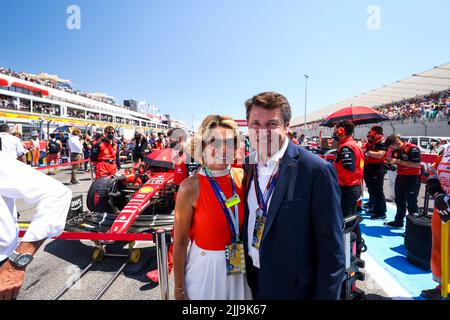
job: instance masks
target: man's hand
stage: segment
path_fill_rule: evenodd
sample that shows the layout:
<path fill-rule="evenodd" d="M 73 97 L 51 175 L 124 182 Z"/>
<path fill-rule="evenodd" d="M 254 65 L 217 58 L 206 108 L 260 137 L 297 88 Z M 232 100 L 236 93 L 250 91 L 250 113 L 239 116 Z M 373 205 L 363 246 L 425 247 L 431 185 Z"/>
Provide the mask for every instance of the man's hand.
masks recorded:
<path fill-rule="evenodd" d="M 390 164 L 394 165 L 397 164 L 398 164 L 399 160 L 400 159 L 394 158 L 392 158 L 390 162 Z"/>
<path fill-rule="evenodd" d="M 0 300 L 7 300 L 16 299 L 22 285 L 24 281 L 25 268 L 20 268 L 15 266 L 8 258 L 5 263 L 0 267 Z M 21 242 L 15 250 L 18 253 L 25 253 L 29 254 L 34 255 L 41 245 L 44 243 L 45 239 L 33 242 Z"/>
<path fill-rule="evenodd" d="M 434 204 L 436 209 L 440 216 L 442 221 L 445 223 L 450 220 L 450 207 L 449 209 L 450 200 L 449 196 L 447 196 L 443 194 L 438 194 L 440 195 L 436 196 Z"/>
<path fill-rule="evenodd" d="M 0 300 L 15 300 L 19 293 L 21 287 L 24 281 L 25 269 L 16 267 L 13 263 L 8 260 L 0 267 Z"/>

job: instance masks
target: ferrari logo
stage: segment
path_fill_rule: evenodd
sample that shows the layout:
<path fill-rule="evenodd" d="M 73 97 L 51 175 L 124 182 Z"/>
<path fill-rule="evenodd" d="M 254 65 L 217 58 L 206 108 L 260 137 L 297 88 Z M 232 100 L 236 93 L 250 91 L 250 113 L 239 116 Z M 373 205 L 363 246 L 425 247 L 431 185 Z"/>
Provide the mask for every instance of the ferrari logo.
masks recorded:
<path fill-rule="evenodd" d="M 164 156 L 163 159 L 163 161 L 167 160 L 167 156 Z"/>
<path fill-rule="evenodd" d="M 155 189 L 152 187 L 144 187 L 140 189 L 139 192 L 142 193 L 149 193 L 153 191 Z"/>

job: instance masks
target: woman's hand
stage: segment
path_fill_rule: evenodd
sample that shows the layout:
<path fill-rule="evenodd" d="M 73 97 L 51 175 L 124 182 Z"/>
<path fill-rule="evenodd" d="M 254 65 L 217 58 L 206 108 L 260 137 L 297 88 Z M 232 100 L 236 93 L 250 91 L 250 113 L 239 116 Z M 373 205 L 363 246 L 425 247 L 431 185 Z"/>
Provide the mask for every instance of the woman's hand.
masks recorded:
<path fill-rule="evenodd" d="M 184 288 L 175 288 L 175 292 L 174 296 L 175 300 L 189 300 L 188 296 L 186 295 L 185 290 Z"/>

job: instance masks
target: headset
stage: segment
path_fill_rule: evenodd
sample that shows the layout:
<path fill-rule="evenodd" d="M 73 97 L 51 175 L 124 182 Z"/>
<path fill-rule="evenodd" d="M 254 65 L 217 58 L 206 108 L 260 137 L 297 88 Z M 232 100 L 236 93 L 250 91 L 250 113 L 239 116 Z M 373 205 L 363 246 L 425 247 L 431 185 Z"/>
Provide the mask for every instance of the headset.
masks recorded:
<path fill-rule="evenodd" d="M 370 130 L 367 135 L 368 138 L 372 138 L 375 140 L 370 144 L 375 144 L 382 140 L 384 135 L 383 134 L 379 134 L 382 136 L 377 139 L 376 134 L 377 136 L 377 132 L 373 130 Z"/>
<path fill-rule="evenodd" d="M 341 127 L 340 127 L 336 129 L 336 135 L 338 136 L 342 136 L 346 135 L 345 128 Z"/>
<path fill-rule="evenodd" d="M 377 134 L 374 130 L 370 130 L 367 135 L 367 137 L 371 137 L 375 139 Z"/>

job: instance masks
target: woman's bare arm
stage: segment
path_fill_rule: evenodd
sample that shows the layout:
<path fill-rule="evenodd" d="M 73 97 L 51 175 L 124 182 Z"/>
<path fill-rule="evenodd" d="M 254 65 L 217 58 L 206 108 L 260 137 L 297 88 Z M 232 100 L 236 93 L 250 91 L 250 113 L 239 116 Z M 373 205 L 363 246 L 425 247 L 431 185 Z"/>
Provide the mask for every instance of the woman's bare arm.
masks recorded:
<path fill-rule="evenodd" d="M 175 299 L 186 299 L 184 279 L 186 259 L 187 247 L 189 243 L 189 239 L 192 219 L 194 211 L 195 203 L 198 197 L 199 191 L 198 176 L 192 176 L 181 183 L 176 199 L 175 212 L 174 232 L 173 255 L 174 267 L 175 289 Z"/>

